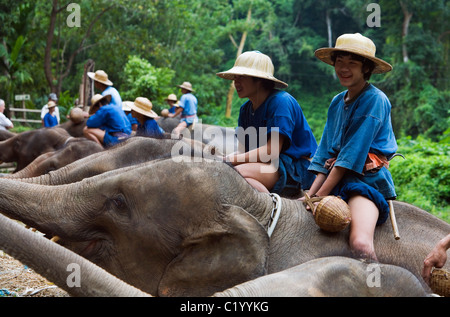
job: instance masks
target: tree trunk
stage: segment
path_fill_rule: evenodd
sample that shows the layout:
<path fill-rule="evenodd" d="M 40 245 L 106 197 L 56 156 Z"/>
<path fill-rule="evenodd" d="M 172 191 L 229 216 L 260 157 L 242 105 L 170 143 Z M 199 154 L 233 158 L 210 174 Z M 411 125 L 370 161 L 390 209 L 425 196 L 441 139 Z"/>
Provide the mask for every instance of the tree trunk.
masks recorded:
<path fill-rule="evenodd" d="M 232 82 L 229 89 L 227 96 L 226 104 L 226 108 L 225 117 L 230 119 L 231 115 L 232 101 L 234 93 L 235 88 L 234 87 L 234 83 Z M 248 32 L 244 31 L 241 37 L 241 41 L 237 50 L 236 58 L 237 57 L 242 54 L 243 48 L 244 47 Z M 251 5 L 250 7 L 247 14 L 247 18 L 246 20 L 248 24 L 251 20 Z"/>
<path fill-rule="evenodd" d="M 402 2 L 404 1 L 400 1 L 400 3 L 404 17 L 403 21 L 402 30 L 402 48 L 403 62 L 405 63 L 409 61 L 408 53 L 406 43 L 406 38 L 408 34 L 409 25 L 412 17 L 413 13 L 408 10 L 407 5 Z"/>

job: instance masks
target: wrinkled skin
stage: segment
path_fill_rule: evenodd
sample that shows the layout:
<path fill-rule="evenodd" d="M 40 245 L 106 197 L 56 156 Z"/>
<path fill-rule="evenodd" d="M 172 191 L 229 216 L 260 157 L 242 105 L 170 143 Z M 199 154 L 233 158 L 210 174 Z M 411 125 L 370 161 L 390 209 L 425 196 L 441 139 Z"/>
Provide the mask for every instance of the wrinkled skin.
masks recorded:
<path fill-rule="evenodd" d="M 15 172 L 21 170 L 39 156 L 44 153 L 56 150 L 63 147 L 67 139 L 71 137 L 64 129 L 58 128 L 41 128 L 41 129 L 26 131 L 18 134 L 6 140 L 0 142 L 0 161 L 5 162 L 16 162 L 17 166 Z"/>
<path fill-rule="evenodd" d="M 100 152 L 105 149 L 97 143 L 85 138 L 73 138 L 68 140 L 65 146 L 58 150 L 42 154 L 24 168 L 16 173 L 10 174 L 6 174 L 5 177 L 12 178 L 27 178 L 34 177 L 46 174 L 52 171 L 56 170 L 80 159 L 88 156 L 92 154 Z"/>
<path fill-rule="evenodd" d="M 213 295 L 217 297 L 423 297 L 428 296 L 431 292 L 428 287 L 423 287 L 419 280 L 409 271 L 398 266 L 376 263 L 370 263 L 346 257 L 334 256 L 315 259 L 280 272 L 270 274 L 244 283 L 219 293 Z"/>
<path fill-rule="evenodd" d="M 166 139 L 158 139 L 143 137 L 133 137 L 111 148 L 80 159 L 57 170 L 48 173 L 39 177 L 20 179 L 21 181 L 41 184 L 46 185 L 58 185 L 71 183 L 79 181 L 85 178 L 123 167 L 127 167 L 157 159 L 166 158 L 178 155 L 189 156 L 197 158 L 200 160 L 204 157 L 221 159 L 221 154 L 217 152 L 215 147 L 184 138 L 180 140 Z"/>
<path fill-rule="evenodd" d="M 216 297 L 241 297 L 306 296 L 320 297 L 327 296 L 390 296 L 427 296 L 430 291 L 423 288 L 417 278 L 408 271 L 402 268 L 390 265 L 369 263 L 345 257 L 327 257 L 313 260 L 286 270 L 261 277 L 232 287 L 222 292 L 214 293 Z M 36 234 L 0 214 L 0 248 L 32 268 L 73 296 L 119 296 L 123 297 L 150 296 L 150 294 L 142 292 L 118 279 L 97 266 L 67 249 Z M 75 263 L 79 266 L 82 278 L 78 287 L 71 287 L 67 282 L 68 275 L 73 273 L 67 268 L 72 268 Z M 379 273 L 372 278 L 373 273 Z M 374 284 L 369 285 L 368 280 Z"/>
<path fill-rule="evenodd" d="M 283 199 L 281 214 L 270 241 L 266 232 L 273 205 L 270 195 L 257 192 L 231 167 L 221 162 L 177 162 L 171 159 L 165 159 L 111 171 L 70 184 L 58 186 L 44 186 L 0 178 L 0 210 L 5 214 L 47 234 L 59 236 L 61 244 L 102 267 L 124 281 L 152 295 L 169 296 L 205 296 L 266 274 L 278 272 L 320 257 L 337 256 L 352 256 L 348 243 L 348 230 L 332 234 L 321 231 L 314 222 L 313 218 L 299 201 Z M 387 224 L 377 227 L 375 234 L 375 249 L 380 262 L 404 267 L 419 278 L 424 258 L 437 242 L 450 231 L 450 225 L 420 209 L 404 203 L 395 202 L 398 226 L 402 237 L 398 241 L 393 238 L 392 228 Z"/>

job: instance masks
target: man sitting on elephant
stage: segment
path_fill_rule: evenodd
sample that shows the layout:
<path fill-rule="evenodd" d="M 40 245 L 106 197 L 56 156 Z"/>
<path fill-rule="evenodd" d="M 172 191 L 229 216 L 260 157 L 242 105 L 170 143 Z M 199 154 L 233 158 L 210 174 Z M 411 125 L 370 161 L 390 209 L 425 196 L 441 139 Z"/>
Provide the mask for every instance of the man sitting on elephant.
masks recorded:
<path fill-rule="evenodd" d="M 293 96 L 276 88 L 285 88 L 289 85 L 273 77 L 274 68 L 270 57 L 257 51 L 242 53 L 237 59 L 233 68 L 225 72 L 217 73 L 218 76 L 226 79 L 233 80 L 239 97 L 250 99 L 241 106 L 238 122 L 237 136 L 240 143 L 246 147 L 237 153 L 228 155 L 227 158 L 254 188 L 262 192 L 270 191 L 280 193 L 287 188 L 291 191 L 290 195 L 298 194 L 301 189 L 309 189 L 314 179 L 314 175 L 308 172 L 310 160 L 317 148 L 317 143 L 300 106 Z M 252 131 L 256 133 L 246 133 Z"/>
<path fill-rule="evenodd" d="M 86 126 L 83 131 L 85 137 L 98 143 L 106 147 L 112 146 L 126 139 L 130 136 L 132 131 L 130 122 L 121 108 L 116 107 L 110 103 L 111 97 L 110 95 L 103 96 L 98 94 L 93 97 L 91 102 L 92 104 L 90 113 L 93 113 L 87 121 Z"/>

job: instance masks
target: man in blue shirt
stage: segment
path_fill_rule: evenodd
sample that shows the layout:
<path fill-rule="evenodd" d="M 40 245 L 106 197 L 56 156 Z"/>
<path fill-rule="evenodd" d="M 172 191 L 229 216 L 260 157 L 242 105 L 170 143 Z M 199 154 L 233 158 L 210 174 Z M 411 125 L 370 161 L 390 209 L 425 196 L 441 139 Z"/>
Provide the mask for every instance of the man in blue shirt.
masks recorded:
<path fill-rule="evenodd" d="M 182 95 L 179 102 L 179 106 L 174 113 L 169 113 L 167 117 L 176 117 L 181 114 L 180 122 L 176 128 L 171 132 L 178 137 L 185 128 L 193 127 L 193 123 L 198 122 L 197 111 L 197 106 L 198 102 L 196 97 L 193 94 L 194 91 L 190 82 L 182 82 L 184 84 L 177 86 L 181 88 Z"/>
<path fill-rule="evenodd" d="M 136 136 L 140 136 L 158 138 L 162 138 L 165 132 L 157 123 L 155 119 L 159 116 L 152 109 L 152 105 L 151 101 L 147 98 L 143 97 L 137 97 L 134 103 L 130 104 L 132 116 L 138 120 L 139 124 L 137 129 Z"/>
<path fill-rule="evenodd" d="M 396 198 L 396 194 L 391 174 L 388 170 L 389 160 L 398 149 L 391 122 L 391 104 L 384 93 L 367 82 L 373 73 L 385 73 L 392 69 L 391 65 L 375 56 L 376 45 L 368 38 L 357 34 L 344 34 L 337 39 L 335 48 L 320 48 L 315 53 L 316 57 L 328 64 L 333 65 L 340 84 L 348 89 L 334 97 L 329 107 L 327 120 L 319 146 L 309 169 L 318 175 L 309 192 L 310 196 L 338 195 L 348 202 L 352 220 L 350 230 L 350 246 L 357 256 L 377 260 L 373 242 L 375 226 L 386 221 L 389 211 L 387 200 Z"/>
<path fill-rule="evenodd" d="M 317 143 L 297 101 L 289 93 L 276 89 L 287 87 L 287 84 L 273 77 L 274 68 L 270 57 L 257 51 L 242 53 L 237 59 L 232 69 L 216 74 L 220 77 L 234 81 L 234 85 L 239 97 L 250 99 L 241 106 L 238 122 L 237 137 L 242 147 L 238 152 L 227 156 L 227 160 L 239 171 L 253 187 L 262 192 L 270 192 L 281 193 L 285 190 L 291 189 L 287 195 L 298 195 L 302 189 L 308 189 L 314 179 L 314 175 L 307 171 L 311 158 L 317 149 Z"/>
<path fill-rule="evenodd" d="M 116 88 L 113 87 L 113 83 L 109 80 L 106 72 L 102 70 L 97 70 L 95 73 L 91 72 L 87 73 L 90 78 L 94 80 L 94 87 L 101 91 L 102 96 L 110 95 L 110 104 L 117 107 L 122 108 L 122 100 L 120 95 Z"/>
<path fill-rule="evenodd" d="M 128 138 L 132 134 L 131 125 L 123 110 L 111 104 L 109 95 L 103 96 L 97 93 L 92 99 L 92 109 L 97 109 L 94 114 L 92 114 L 86 122 L 86 126 L 83 131 L 85 137 L 98 143 L 103 146 L 108 147 L 112 146 Z"/>
<path fill-rule="evenodd" d="M 49 101 L 47 105 L 48 107 L 48 111 L 45 115 L 43 119 L 44 127 L 49 128 L 53 127 L 58 125 L 58 119 L 55 113 L 56 105 L 57 104 L 53 101 Z"/>

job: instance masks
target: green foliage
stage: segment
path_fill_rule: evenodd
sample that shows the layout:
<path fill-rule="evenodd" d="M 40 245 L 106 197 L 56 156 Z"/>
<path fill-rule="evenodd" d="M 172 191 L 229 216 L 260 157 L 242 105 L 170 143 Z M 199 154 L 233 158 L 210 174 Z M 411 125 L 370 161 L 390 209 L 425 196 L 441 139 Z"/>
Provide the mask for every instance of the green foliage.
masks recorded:
<path fill-rule="evenodd" d="M 124 68 L 124 72 L 125 82 L 122 86 L 121 92 L 123 100 L 128 100 L 133 101 L 138 97 L 145 97 L 151 100 L 154 106 L 154 110 L 160 111 L 165 103 L 164 99 L 175 90 L 170 86 L 174 76 L 174 71 L 167 68 L 158 68 L 151 65 L 148 61 L 137 56 L 130 56 L 129 59 Z"/>
<path fill-rule="evenodd" d="M 398 197 L 398 200 L 408 202 L 432 213 L 440 218 L 450 222 L 450 143 L 446 142 L 441 142 L 437 143 L 421 137 L 414 140 L 410 137 L 406 137 L 398 140 L 399 148 L 398 152 L 405 156 L 407 160 L 397 157 L 391 161 L 390 170 L 393 176 Z"/>

